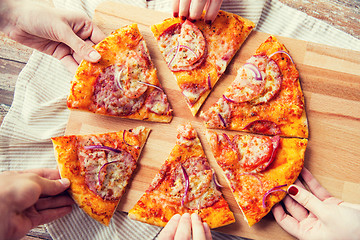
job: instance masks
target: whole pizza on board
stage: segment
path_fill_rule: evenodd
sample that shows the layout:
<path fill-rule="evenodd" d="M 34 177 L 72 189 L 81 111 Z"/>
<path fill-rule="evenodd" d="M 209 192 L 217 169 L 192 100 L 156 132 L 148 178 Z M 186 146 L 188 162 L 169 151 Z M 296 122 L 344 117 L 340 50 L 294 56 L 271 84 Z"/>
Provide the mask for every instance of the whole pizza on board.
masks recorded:
<path fill-rule="evenodd" d="M 61 177 L 69 179 L 71 184 L 68 191 L 70 195 L 81 209 L 94 219 L 105 225 L 108 225 L 114 213 L 130 179 L 137 165 L 137 161 L 149 134 L 150 130 L 144 127 L 137 127 L 137 128 L 115 132 L 100 134 L 76 135 L 71 135 L 52 138 L 55 155 Z"/>
<path fill-rule="evenodd" d="M 179 18 L 170 18 L 165 20 L 161 23 L 151 26 L 151 30 L 156 38 L 158 45 L 163 57 L 176 80 L 181 92 L 184 96 L 189 107 L 194 117 L 199 109 L 226 68 L 229 63 L 241 46 L 254 27 L 254 23 L 237 15 L 228 12 L 220 11 L 212 24 L 206 24 L 202 18 L 194 23 L 188 20 L 183 21 Z"/>
<path fill-rule="evenodd" d="M 101 60 L 97 63 L 91 63 L 86 61 L 82 61 L 71 84 L 71 90 L 67 100 L 67 104 L 70 109 L 76 109 L 93 112 L 100 114 L 132 119 L 145 120 L 157 122 L 170 122 L 172 118 L 172 110 L 170 106 L 166 95 L 159 82 L 156 69 L 153 64 L 144 40 L 138 29 L 137 24 L 133 24 L 121 28 L 117 30 L 94 47 L 101 54 Z"/>

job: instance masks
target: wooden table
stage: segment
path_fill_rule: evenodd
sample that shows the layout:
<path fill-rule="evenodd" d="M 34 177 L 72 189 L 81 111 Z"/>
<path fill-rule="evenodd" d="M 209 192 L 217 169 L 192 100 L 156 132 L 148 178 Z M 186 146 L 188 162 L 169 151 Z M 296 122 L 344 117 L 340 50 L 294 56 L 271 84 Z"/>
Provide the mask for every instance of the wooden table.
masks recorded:
<path fill-rule="evenodd" d="M 360 30 L 358 27 L 360 24 L 360 1 L 344 0 L 311 0 L 307 1 L 297 0 L 278 0 L 281 2 L 306 13 L 307 14 L 324 21 L 343 31 L 344 31 L 357 38 L 360 38 Z M 0 123 L 2 122 L 12 103 L 16 80 L 20 72 L 27 62 L 32 52 L 30 48 L 25 47 L 7 38 L 0 32 L 0 67 L 1 71 L 0 84 Z M 45 227 L 41 226 L 30 231 L 24 239 L 52 239 L 46 231 Z M 47 4 L 51 4 L 50 0 L 38 0 Z"/>

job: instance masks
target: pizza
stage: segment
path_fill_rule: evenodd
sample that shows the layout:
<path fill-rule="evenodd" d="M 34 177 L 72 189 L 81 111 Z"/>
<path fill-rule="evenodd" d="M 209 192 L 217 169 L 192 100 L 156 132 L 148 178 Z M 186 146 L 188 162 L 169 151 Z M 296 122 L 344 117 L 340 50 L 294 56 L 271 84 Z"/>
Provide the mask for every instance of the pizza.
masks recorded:
<path fill-rule="evenodd" d="M 193 115 L 195 116 L 199 109 L 230 62 L 242 44 L 255 26 L 251 21 L 231 13 L 220 11 L 212 24 L 207 24 L 201 19 L 193 23 L 188 20 L 182 20 L 179 18 L 169 18 L 158 24 L 151 26 L 151 30 L 157 41 L 159 49 L 164 59 L 175 78 L 182 94 Z"/>
<path fill-rule="evenodd" d="M 249 58 L 243 66 L 239 68 L 236 76 L 234 80 L 219 99 L 206 111 L 199 114 L 204 120 L 207 128 L 212 128 L 225 129 L 249 132 L 268 135 L 278 135 L 291 137 L 308 138 L 308 126 L 305 108 L 304 98 L 299 80 L 299 75 L 294 62 L 285 46 L 277 40 L 274 36 L 270 36 L 265 42 L 260 45 L 255 54 Z"/>
<path fill-rule="evenodd" d="M 70 195 L 81 209 L 91 217 L 104 225 L 108 225 L 113 215 L 137 164 L 140 153 L 147 139 L 150 130 L 144 127 L 138 127 L 133 129 L 101 134 L 77 135 L 72 135 L 56 137 L 52 138 L 56 158 L 60 174 L 62 178 L 67 178 L 72 182 L 68 191 Z"/>
<path fill-rule="evenodd" d="M 169 104 L 168 99 L 157 78 L 157 72 L 153 64 L 144 40 L 138 29 L 137 24 L 133 24 L 119 29 L 114 32 L 94 47 L 101 54 L 101 60 L 97 63 L 91 63 L 86 61 L 82 61 L 71 84 L 71 89 L 67 101 L 68 108 L 82 110 L 100 114 L 114 116 L 131 119 L 145 120 L 157 122 L 170 122 L 172 118 L 172 110 Z"/>
<path fill-rule="evenodd" d="M 282 138 L 278 136 L 246 135 L 235 135 L 219 134 L 211 130 L 207 130 L 207 138 L 216 161 L 222 170 L 236 201 L 240 208 L 248 225 L 251 226 L 261 220 L 271 209 L 275 204 L 279 202 L 285 197 L 287 187 L 294 183 L 303 168 L 307 139 L 293 138 Z"/>
<path fill-rule="evenodd" d="M 179 125 L 176 144 L 167 160 L 166 160 L 146 191 L 135 205 L 129 212 L 128 216 L 132 219 L 159 226 L 165 226 L 174 214 L 194 213 L 198 213 L 202 220 L 208 224 L 210 228 L 220 227 L 234 222 L 235 218 L 221 192 L 218 187 L 215 174 L 210 165 L 206 157 L 199 139 L 196 132 L 190 124 Z"/>

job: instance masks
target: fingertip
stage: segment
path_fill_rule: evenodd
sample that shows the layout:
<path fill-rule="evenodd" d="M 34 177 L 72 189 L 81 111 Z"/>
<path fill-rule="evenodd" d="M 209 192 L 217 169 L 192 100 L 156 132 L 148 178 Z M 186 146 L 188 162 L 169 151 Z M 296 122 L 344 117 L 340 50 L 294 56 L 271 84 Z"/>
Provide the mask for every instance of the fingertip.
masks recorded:
<path fill-rule="evenodd" d="M 96 62 L 100 60 L 101 56 L 96 50 L 92 50 L 88 55 L 88 57 L 89 57 L 91 61 Z"/>
<path fill-rule="evenodd" d="M 59 181 L 64 187 L 68 188 L 70 185 L 70 180 L 66 178 L 63 178 L 59 179 Z"/>
<path fill-rule="evenodd" d="M 291 185 L 287 190 L 288 193 L 292 196 L 293 196 L 297 195 L 299 190 L 298 189 L 295 185 Z"/>

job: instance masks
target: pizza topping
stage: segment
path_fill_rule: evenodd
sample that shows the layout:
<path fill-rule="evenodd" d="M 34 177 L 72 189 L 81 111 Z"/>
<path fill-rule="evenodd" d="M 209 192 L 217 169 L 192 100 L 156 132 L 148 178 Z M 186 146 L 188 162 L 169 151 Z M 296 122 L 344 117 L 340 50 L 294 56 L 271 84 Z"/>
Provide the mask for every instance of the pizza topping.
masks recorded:
<path fill-rule="evenodd" d="M 94 86 L 94 91 L 93 100 L 98 108 L 105 108 L 108 113 L 112 115 L 120 115 L 120 116 L 133 114 L 133 113 L 138 111 L 142 106 L 145 100 L 145 96 L 144 94 L 136 98 L 130 98 L 125 95 L 123 90 L 119 88 L 114 76 L 115 72 L 114 70 L 115 66 L 110 66 L 105 69 L 105 71 L 99 75 Z"/>
<path fill-rule="evenodd" d="M 128 180 L 136 166 L 136 162 L 131 154 L 123 150 L 115 149 L 117 151 L 109 150 L 113 148 L 102 146 L 101 148 L 97 145 L 88 145 L 78 149 L 78 156 L 82 168 L 85 173 L 85 181 L 91 191 L 103 198 L 107 200 L 112 200 L 119 199 L 123 192 Z M 98 142 L 100 141 L 94 138 L 89 140 L 89 142 Z"/>
<path fill-rule="evenodd" d="M 229 103 L 222 98 L 220 98 L 217 103 L 210 108 L 206 113 L 202 112 L 200 116 L 203 118 L 206 123 L 208 127 L 225 128 L 227 128 L 230 124 L 231 113 Z"/>
<path fill-rule="evenodd" d="M 191 83 L 183 83 L 185 84 L 181 84 L 180 87 L 182 91 L 182 93 L 185 97 L 187 101 L 190 106 L 193 106 L 203 94 L 205 92 L 209 89 L 201 84 Z"/>
<path fill-rule="evenodd" d="M 147 98 L 145 104 L 146 109 L 153 113 L 161 115 L 162 114 L 166 114 L 169 110 L 170 106 L 166 95 L 163 91 L 155 90 L 151 92 L 151 93 Z"/>
<path fill-rule="evenodd" d="M 267 196 L 274 192 L 280 191 L 283 192 L 287 193 L 286 192 L 286 191 L 280 188 L 287 186 L 287 184 L 283 184 L 285 185 L 279 185 L 274 187 L 265 193 L 262 200 L 262 205 L 265 210 L 266 206 L 266 200 Z"/>
<path fill-rule="evenodd" d="M 106 146 L 100 145 L 92 145 L 88 146 L 84 146 L 84 149 L 89 150 L 95 149 L 97 150 L 101 150 L 112 151 L 116 153 L 120 153 L 121 151 L 117 149 Z"/>
<path fill-rule="evenodd" d="M 282 77 L 281 72 L 278 66 L 274 60 L 270 59 L 269 60 L 266 69 L 265 85 L 263 93 L 251 101 L 251 103 L 256 105 L 257 104 L 265 103 L 272 99 L 280 90 L 282 82 Z"/>
<path fill-rule="evenodd" d="M 251 136 L 247 135 L 242 137 L 244 141 L 238 141 L 238 148 L 242 157 L 240 161 L 242 167 L 247 173 L 252 171 L 257 172 L 260 167 L 270 159 L 273 152 L 273 143 L 269 137 Z"/>
<path fill-rule="evenodd" d="M 262 134 L 272 135 L 276 135 L 281 134 L 281 131 L 279 126 L 275 123 L 271 121 L 267 120 L 256 120 L 246 125 L 243 129 L 248 131 L 250 132 Z"/>
<path fill-rule="evenodd" d="M 213 172 L 213 182 L 215 183 L 216 187 L 220 188 L 224 188 L 223 187 L 218 181 L 214 170 Z"/>
<path fill-rule="evenodd" d="M 195 24 L 187 20 L 182 23 L 177 23 L 172 25 L 161 34 L 158 39 L 158 43 L 161 51 L 164 55 L 165 60 L 172 71 L 191 70 L 195 68 L 199 65 L 198 62 L 202 62 L 204 59 L 203 57 L 206 52 L 206 42 L 204 37 L 202 33 Z"/>
<path fill-rule="evenodd" d="M 261 186 L 261 188 L 263 188 L 263 184 L 261 180 L 256 174 L 252 173 L 251 173 L 246 172 L 242 173 L 238 176 L 245 176 L 243 175 L 250 176 L 251 176 L 257 179 L 259 182 Z"/>
<path fill-rule="evenodd" d="M 190 123 L 186 123 L 188 124 L 182 124 L 178 126 L 177 130 L 178 134 L 177 135 L 177 139 L 176 144 L 184 146 L 192 146 L 197 143 L 199 143 L 195 129 L 192 127 Z"/>
<path fill-rule="evenodd" d="M 163 89 L 158 86 L 156 86 L 156 85 L 145 82 L 140 82 L 138 83 L 146 85 L 152 87 L 153 87 L 157 89 L 158 89 L 158 90 L 163 92 Z"/>
<path fill-rule="evenodd" d="M 130 144 L 125 140 L 125 136 L 127 131 L 125 129 L 123 132 L 123 141 L 126 145 L 137 148 L 138 149 L 140 149 L 140 147 L 135 145 Z"/>
<path fill-rule="evenodd" d="M 185 167 L 184 169 L 183 165 L 181 165 L 181 168 L 183 172 L 186 184 L 185 182 L 185 190 L 182 198 L 181 205 L 182 206 L 184 206 L 184 202 L 188 193 L 189 189 L 189 178 L 187 173 L 186 172 Z"/>
<path fill-rule="evenodd" d="M 271 57 L 273 56 L 280 53 L 286 54 L 289 58 L 294 65 L 294 63 L 293 59 L 288 52 L 281 50 L 279 51 L 277 51 L 269 55 L 269 58 L 273 58 Z"/>
<path fill-rule="evenodd" d="M 263 91 L 265 87 L 265 68 L 269 59 L 264 55 L 257 55 L 251 57 L 244 66 L 239 69 L 236 77 L 229 88 L 225 91 L 224 96 L 229 100 L 238 103 L 250 101 L 260 95 Z"/>
<path fill-rule="evenodd" d="M 212 89 L 211 82 L 211 78 L 209 73 L 208 76 L 208 86 L 210 91 Z"/>

